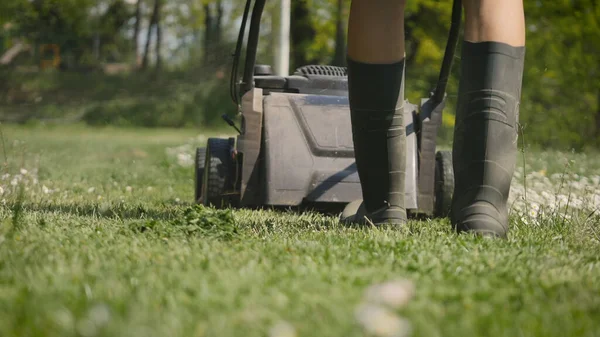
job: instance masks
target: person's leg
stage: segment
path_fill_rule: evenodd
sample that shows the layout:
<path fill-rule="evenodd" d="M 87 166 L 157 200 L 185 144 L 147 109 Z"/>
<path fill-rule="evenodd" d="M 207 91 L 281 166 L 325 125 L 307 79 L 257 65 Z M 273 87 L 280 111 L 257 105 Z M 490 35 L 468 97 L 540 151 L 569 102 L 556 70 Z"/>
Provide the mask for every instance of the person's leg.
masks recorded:
<path fill-rule="evenodd" d="M 451 213 L 452 225 L 460 232 L 464 231 L 487 235 L 505 237 L 508 231 L 508 220 L 507 201 L 516 163 L 518 134 L 517 127 L 525 50 L 525 20 L 522 0 L 463 0 L 466 16 L 465 36 L 462 47 L 462 62 L 455 126 L 453 149 L 455 188 Z"/>
<path fill-rule="evenodd" d="M 405 152 L 405 133 L 403 119 L 403 111 L 404 97 L 403 93 L 404 71 L 404 0 L 352 0 L 348 33 L 348 74 L 349 96 L 356 164 L 363 192 L 363 205 L 366 210 L 366 215 L 374 224 L 392 223 L 401 224 L 406 221 L 406 212 L 404 204 Z M 361 216 L 365 214 L 358 214 L 352 221 L 362 222 Z"/>
<path fill-rule="evenodd" d="M 362 62 L 372 64 L 394 64 L 403 60 L 405 55 L 404 14 L 405 0 L 352 0 L 350 14 L 348 25 L 348 58 L 358 62 Z"/>

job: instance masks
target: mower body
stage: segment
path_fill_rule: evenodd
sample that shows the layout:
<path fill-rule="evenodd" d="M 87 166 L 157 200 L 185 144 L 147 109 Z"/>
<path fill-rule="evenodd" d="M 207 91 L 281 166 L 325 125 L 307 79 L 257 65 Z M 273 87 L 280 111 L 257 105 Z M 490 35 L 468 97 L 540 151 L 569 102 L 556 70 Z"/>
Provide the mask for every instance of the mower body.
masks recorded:
<path fill-rule="evenodd" d="M 247 140 L 246 126 L 256 127 L 259 123 L 252 119 L 261 118 L 261 156 L 248 158 L 243 155 L 242 172 L 261 171 L 256 180 L 242 174 L 240 206 L 272 205 L 277 206 L 298 206 L 304 203 L 317 204 L 345 204 L 362 198 L 361 187 L 355 164 L 345 69 L 325 66 L 312 66 L 299 69 L 293 76 L 283 77 L 266 75 L 256 76 L 256 87 L 245 96 L 242 102 L 242 134 L 238 136 L 237 151 L 242 154 L 247 153 L 246 144 L 251 143 L 254 150 L 258 138 Z M 412 123 L 407 126 L 407 152 L 406 197 L 407 207 L 417 209 L 417 148 L 416 137 Z M 411 121 L 416 114 L 416 106 L 406 102 L 405 120 Z"/>
<path fill-rule="evenodd" d="M 256 46 L 258 42 L 259 23 L 265 0 L 256 0 L 252 16 L 243 81 L 236 88 L 241 88 L 239 116 L 241 123 L 238 136 L 227 139 L 209 139 L 207 148 L 198 150 L 196 168 L 196 201 L 218 207 L 234 206 L 241 207 L 285 206 L 292 207 L 308 205 L 325 206 L 342 206 L 362 198 L 361 186 L 355 163 L 348 93 L 347 68 L 322 65 L 310 65 L 299 68 L 290 76 L 274 76 L 269 65 L 256 65 Z M 455 0 L 453 11 L 453 24 L 437 90 L 416 104 L 405 101 L 404 116 L 406 135 L 406 164 L 405 203 L 409 215 L 444 216 L 448 213 L 454 184 L 450 152 L 436 152 L 437 136 L 445 103 L 445 85 L 456 43 L 457 27 L 460 20 L 460 2 Z M 250 7 L 251 0 L 247 1 L 246 13 Z M 240 39 L 244 29 L 242 24 Z"/>

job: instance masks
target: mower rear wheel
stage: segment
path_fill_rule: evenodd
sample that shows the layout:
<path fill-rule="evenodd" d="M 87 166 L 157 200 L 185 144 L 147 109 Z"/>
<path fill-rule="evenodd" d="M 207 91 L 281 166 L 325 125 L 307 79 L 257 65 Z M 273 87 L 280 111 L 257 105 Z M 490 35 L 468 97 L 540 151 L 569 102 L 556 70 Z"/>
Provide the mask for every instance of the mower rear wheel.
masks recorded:
<path fill-rule="evenodd" d="M 206 147 L 200 147 L 196 149 L 195 160 L 195 203 L 199 203 L 202 195 L 202 188 L 204 171 L 205 167 L 206 151 Z"/>
<path fill-rule="evenodd" d="M 200 202 L 207 206 L 213 206 L 219 208 L 229 207 L 231 199 L 228 195 L 233 189 L 233 162 L 231 154 L 232 146 L 231 139 L 209 138 L 205 155 L 205 168 L 203 174 L 203 180 L 201 188 L 201 193 Z"/>
<path fill-rule="evenodd" d="M 447 217 L 449 215 L 454 191 L 454 177 L 452 155 L 452 151 L 441 151 L 436 154 L 435 177 L 435 216 L 441 218 Z"/>

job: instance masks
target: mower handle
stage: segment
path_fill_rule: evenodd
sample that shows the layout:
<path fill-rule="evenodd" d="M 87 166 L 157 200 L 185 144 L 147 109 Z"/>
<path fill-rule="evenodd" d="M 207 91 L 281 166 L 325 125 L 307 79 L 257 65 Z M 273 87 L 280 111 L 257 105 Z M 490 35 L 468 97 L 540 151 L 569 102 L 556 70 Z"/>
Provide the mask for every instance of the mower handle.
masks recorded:
<path fill-rule="evenodd" d="M 451 25 L 444 56 L 437 85 L 432 98 L 434 102 L 439 103 L 443 101 L 445 97 L 448 80 L 451 70 L 454 56 L 458 41 L 462 16 L 462 0 L 453 0 Z M 254 88 L 254 69 L 256 61 L 260 31 L 260 23 L 265 6 L 266 0 L 255 0 L 254 6 L 252 11 L 246 56 L 243 76 L 241 85 L 244 93 Z M 253 0 L 247 0 L 248 4 Z"/>
<path fill-rule="evenodd" d="M 444 56 L 437 85 L 432 98 L 434 102 L 439 104 L 444 100 L 447 86 L 458 41 L 462 16 L 462 0 L 453 0 L 452 14 L 451 25 Z"/>
<path fill-rule="evenodd" d="M 265 6 L 266 0 L 256 0 L 252 11 L 246 56 L 243 78 L 242 79 L 242 88 L 244 92 L 254 89 L 254 69 L 256 61 L 260 31 L 260 23 Z M 250 2 L 252 0 L 246 0 Z"/>

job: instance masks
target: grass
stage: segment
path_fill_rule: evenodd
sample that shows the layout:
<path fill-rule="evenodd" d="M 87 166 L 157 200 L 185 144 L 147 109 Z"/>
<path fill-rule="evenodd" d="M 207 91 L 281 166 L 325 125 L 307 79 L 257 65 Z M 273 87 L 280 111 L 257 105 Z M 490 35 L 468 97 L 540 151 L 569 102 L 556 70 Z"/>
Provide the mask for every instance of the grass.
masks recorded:
<path fill-rule="evenodd" d="M 333 217 L 312 213 L 257 211 L 218 211 L 190 205 L 193 188 L 192 169 L 170 149 L 189 151 L 179 145 L 203 143 L 194 130 L 150 130 L 94 129 L 76 126 L 50 128 L 2 126 L 8 161 L 3 168 L 0 249 L 0 336 L 365 336 L 365 329 L 372 325 L 393 330 L 399 335 L 438 336 L 600 336 L 600 217 L 584 212 L 570 219 L 549 216 L 529 225 L 515 218 L 507 241 L 488 241 L 453 233 L 446 220 L 412 222 L 403 229 L 344 227 Z M 377 315 L 379 306 L 363 307 L 369 287 L 392 280 L 409 280 L 413 287 L 397 287 L 391 292 L 412 295 L 403 307 L 389 309 L 394 315 Z M 558 156 L 573 160 L 577 154 L 549 155 L 555 162 Z M 561 165 L 550 161 L 548 171 L 559 171 Z"/>
<path fill-rule="evenodd" d="M 0 76 L 3 80 L 0 84 L 0 121 L 5 122 L 27 124 L 36 124 L 41 121 L 61 124 L 82 122 L 94 126 L 115 125 L 129 127 L 173 127 L 208 126 L 214 128 L 224 124 L 220 119 L 220 112 L 236 113 L 236 107 L 229 97 L 228 83 L 223 66 L 216 65 L 208 69 L 192 68 L 185 71 L 155 72 L 123 74 L 84 73 L 52 71 L 29 73 L 0 69 Z"/>

